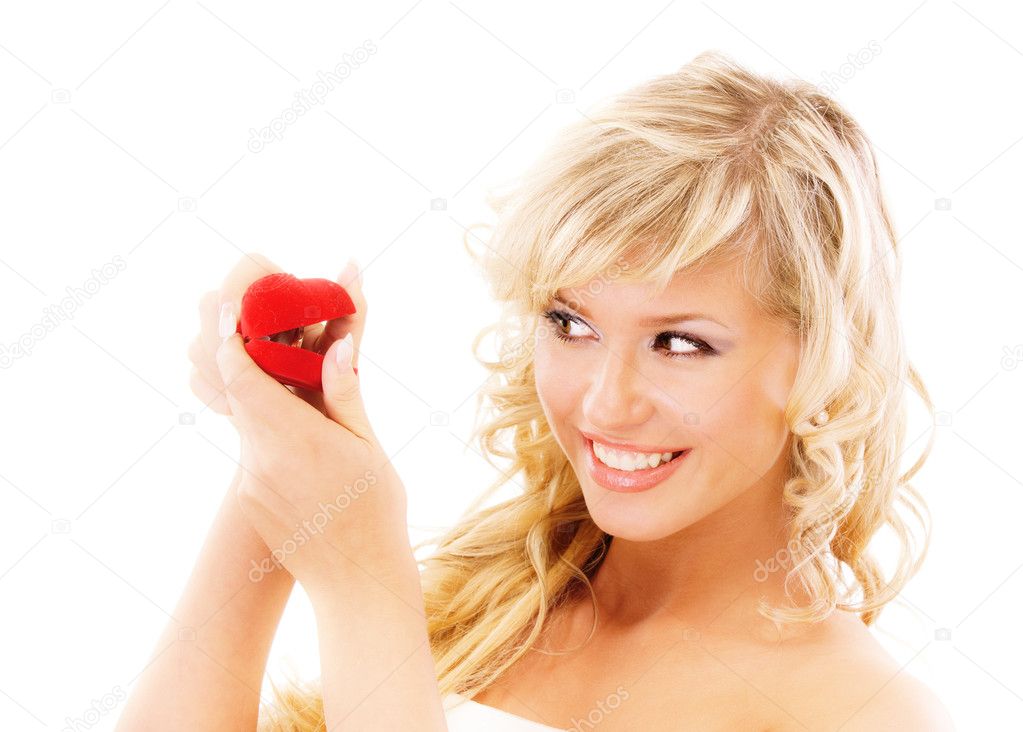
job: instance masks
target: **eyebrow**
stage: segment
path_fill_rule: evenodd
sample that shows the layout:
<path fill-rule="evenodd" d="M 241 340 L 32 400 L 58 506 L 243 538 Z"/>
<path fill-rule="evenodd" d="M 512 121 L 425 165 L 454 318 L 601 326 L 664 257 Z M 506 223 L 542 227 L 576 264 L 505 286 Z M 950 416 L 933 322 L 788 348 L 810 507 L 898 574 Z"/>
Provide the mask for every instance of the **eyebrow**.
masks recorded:
<path fill-rule="evenodd" d="M 639 324 L 644 327 L 657 327 L 670 325 L 684 322 L 697 321 L 702 320 L 712 322 L 724 328 L 729 329 L 726 325 L 708 315 L 701 313 L 678 313 L 669 315 L 646 318 L 639 321 Z M 592 316 L 582 307 L 574 308 L 559 297 L 555 295 L 553 299 L 558 303 L 572 310 L 582 316 L 592 320 Z"/>

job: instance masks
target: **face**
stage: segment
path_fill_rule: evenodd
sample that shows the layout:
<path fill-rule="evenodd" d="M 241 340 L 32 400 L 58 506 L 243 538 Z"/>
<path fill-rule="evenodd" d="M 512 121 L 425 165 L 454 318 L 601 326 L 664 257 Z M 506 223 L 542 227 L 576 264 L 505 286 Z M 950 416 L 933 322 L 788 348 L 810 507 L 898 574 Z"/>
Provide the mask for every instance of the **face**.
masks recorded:
<path fill-rule="evenodd" d="M 590 515 L 603 531 L 630 541 L 656 540 L 683 530 L 752 491 L 779 491 L 787 474 L 790 432 L 782 415 L 794 380 L 800 349 L 799 336 L 765 314 L 739 281 L 739 263 L 729 262 L 676 274 L 668 288 L 654 298 L 649 284 L 592 282 L 580 288 L 561 290 L 539 321 L 535 355 L 536 384 L 542 407 L 556 439 L 576 471 Z M 628 444 L 650 452 L 672 452 L 668 465 L 649 457 L 641 470 L 623 470 L 641 464 L 636 454 L 608 453 L 585 435 L 605 443 Z"/>

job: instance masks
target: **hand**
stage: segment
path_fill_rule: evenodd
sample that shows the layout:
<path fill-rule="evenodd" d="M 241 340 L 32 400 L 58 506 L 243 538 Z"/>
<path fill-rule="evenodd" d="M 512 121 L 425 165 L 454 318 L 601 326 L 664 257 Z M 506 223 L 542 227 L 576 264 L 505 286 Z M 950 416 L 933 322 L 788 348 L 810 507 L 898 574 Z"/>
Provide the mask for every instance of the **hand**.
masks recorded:
<path fill-rule="evenodd" d="M 408 543 L 405 490 L 396 472 L 374 434 L 363 406 L 358 379 L 350 365 L 338 366 L 335 354 L 340 350 L 355 356 L 354 336 L 332 341 L 326 349 L 322 373 L 322 412 L 260 369 L 244 349 L 241 336 L 232 332 L 216 349 L 215 359 L 232 418 L 242 437 L 242 478 L 236 491 L 242 510 L 278 560 L 312 596 L 331 587 L 344 573 L 387 566 L 393 558 L 411 556 Z M 362 313 L 366 303 L 359 281 L 345 286 Z"/>

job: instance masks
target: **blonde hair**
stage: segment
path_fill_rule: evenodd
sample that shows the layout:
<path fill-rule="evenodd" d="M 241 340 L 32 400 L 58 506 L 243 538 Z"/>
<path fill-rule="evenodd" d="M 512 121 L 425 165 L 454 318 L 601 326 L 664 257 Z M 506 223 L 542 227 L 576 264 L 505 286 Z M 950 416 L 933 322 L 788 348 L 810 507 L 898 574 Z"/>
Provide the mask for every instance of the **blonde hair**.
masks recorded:
<path fill-rule="evenodd" d="M 617 280 L 652 281 L 662 290 L 674 273 L 714 260 L 740 258 L 745 284 L 768 315 L 788 323 L 801 338 L 800 361 L 785 416 L 792 432 L 791 474 L 784 487 L 792 563 L 784 587 L 797 580 L 813 602 L 801 607 L 758 606 L 759 613 L 777 622 L 818 622 L 837 609 L 856 612 L 868 627 L 917 571 L 930 543 L 930 516 L 922 497 L 908 482 L 930 454 L 934 433 L 912 468 L 900 474 L 906 427 L 905 385 L 915 389 L 933 416 L 933 405 L 919 376 L 907 359 L 898 316 L 899 253 L 873 150 L 862 128 L 833 100 L 807 81 L 770 79 L 745 69 L 720 52 L 705 52 L 678 70 L 636 86 L 583 114 L 508 191 L 487 198 L 499 220 L 478 257 L 504 315 L 477 335 L 472 352 L 491 374 L 478 399 L 491 401 L 487 420 L 472 431 L 482 453 L 501 475 L 453 527 L 434 540 L 435 552 L 420 562 L 428 629 L 441 695 L 455 692 L 470 696 L 486 687 L 532 647 L 552 612 L 589 584 L 612 539 L 590 519 L 575 472 L 548 426 L 535 389 L 532 357 L 540 312 L 557 289 Z M 323 730 L 319 691 L 295 687 L 278 698 L 276 730 Z M 866 547 L 886 525 L 898 541 L 897 563 L 889 580 Z M 480 510 L 483 501 L 515 476 L 521 476 L 522 494 Z M 480 358 L 478 348 L 490 332 L 498 336 L 498 361 Z M 903 504 L 924 529 L 921 548 L 897 506 Z"/>

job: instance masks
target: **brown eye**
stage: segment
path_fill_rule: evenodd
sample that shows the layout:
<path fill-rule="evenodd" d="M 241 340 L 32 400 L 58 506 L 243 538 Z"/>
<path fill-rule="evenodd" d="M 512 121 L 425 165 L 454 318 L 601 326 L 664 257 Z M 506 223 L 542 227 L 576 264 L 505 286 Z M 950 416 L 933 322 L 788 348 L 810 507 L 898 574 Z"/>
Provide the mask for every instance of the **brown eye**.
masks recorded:
<path fill-rule="evenodd" d="M 685 333 L 675 332 L 666 332 L 659 335 L 655 341 L 662 344 L 662 338 L 667 347 L 663 354 L 670 358 L 691 358 L 714 353 L 714 349 L 702 341 Z M 673 346 L 691 347 L 691 350 L 679 351 L 674 350 Z"/>
<path fill-rule="evenodd" d="M 573 325 L 583 328 L 590 329 L 575 317 L 561 310 L 552 309 L 543 313 L 543 316 L 555 326 L 554 331 L 554 335 L 560 339 L 570 342 L 578 340 L 580 336 L 561 330 L 564 328 L 569 328 Z"/>

